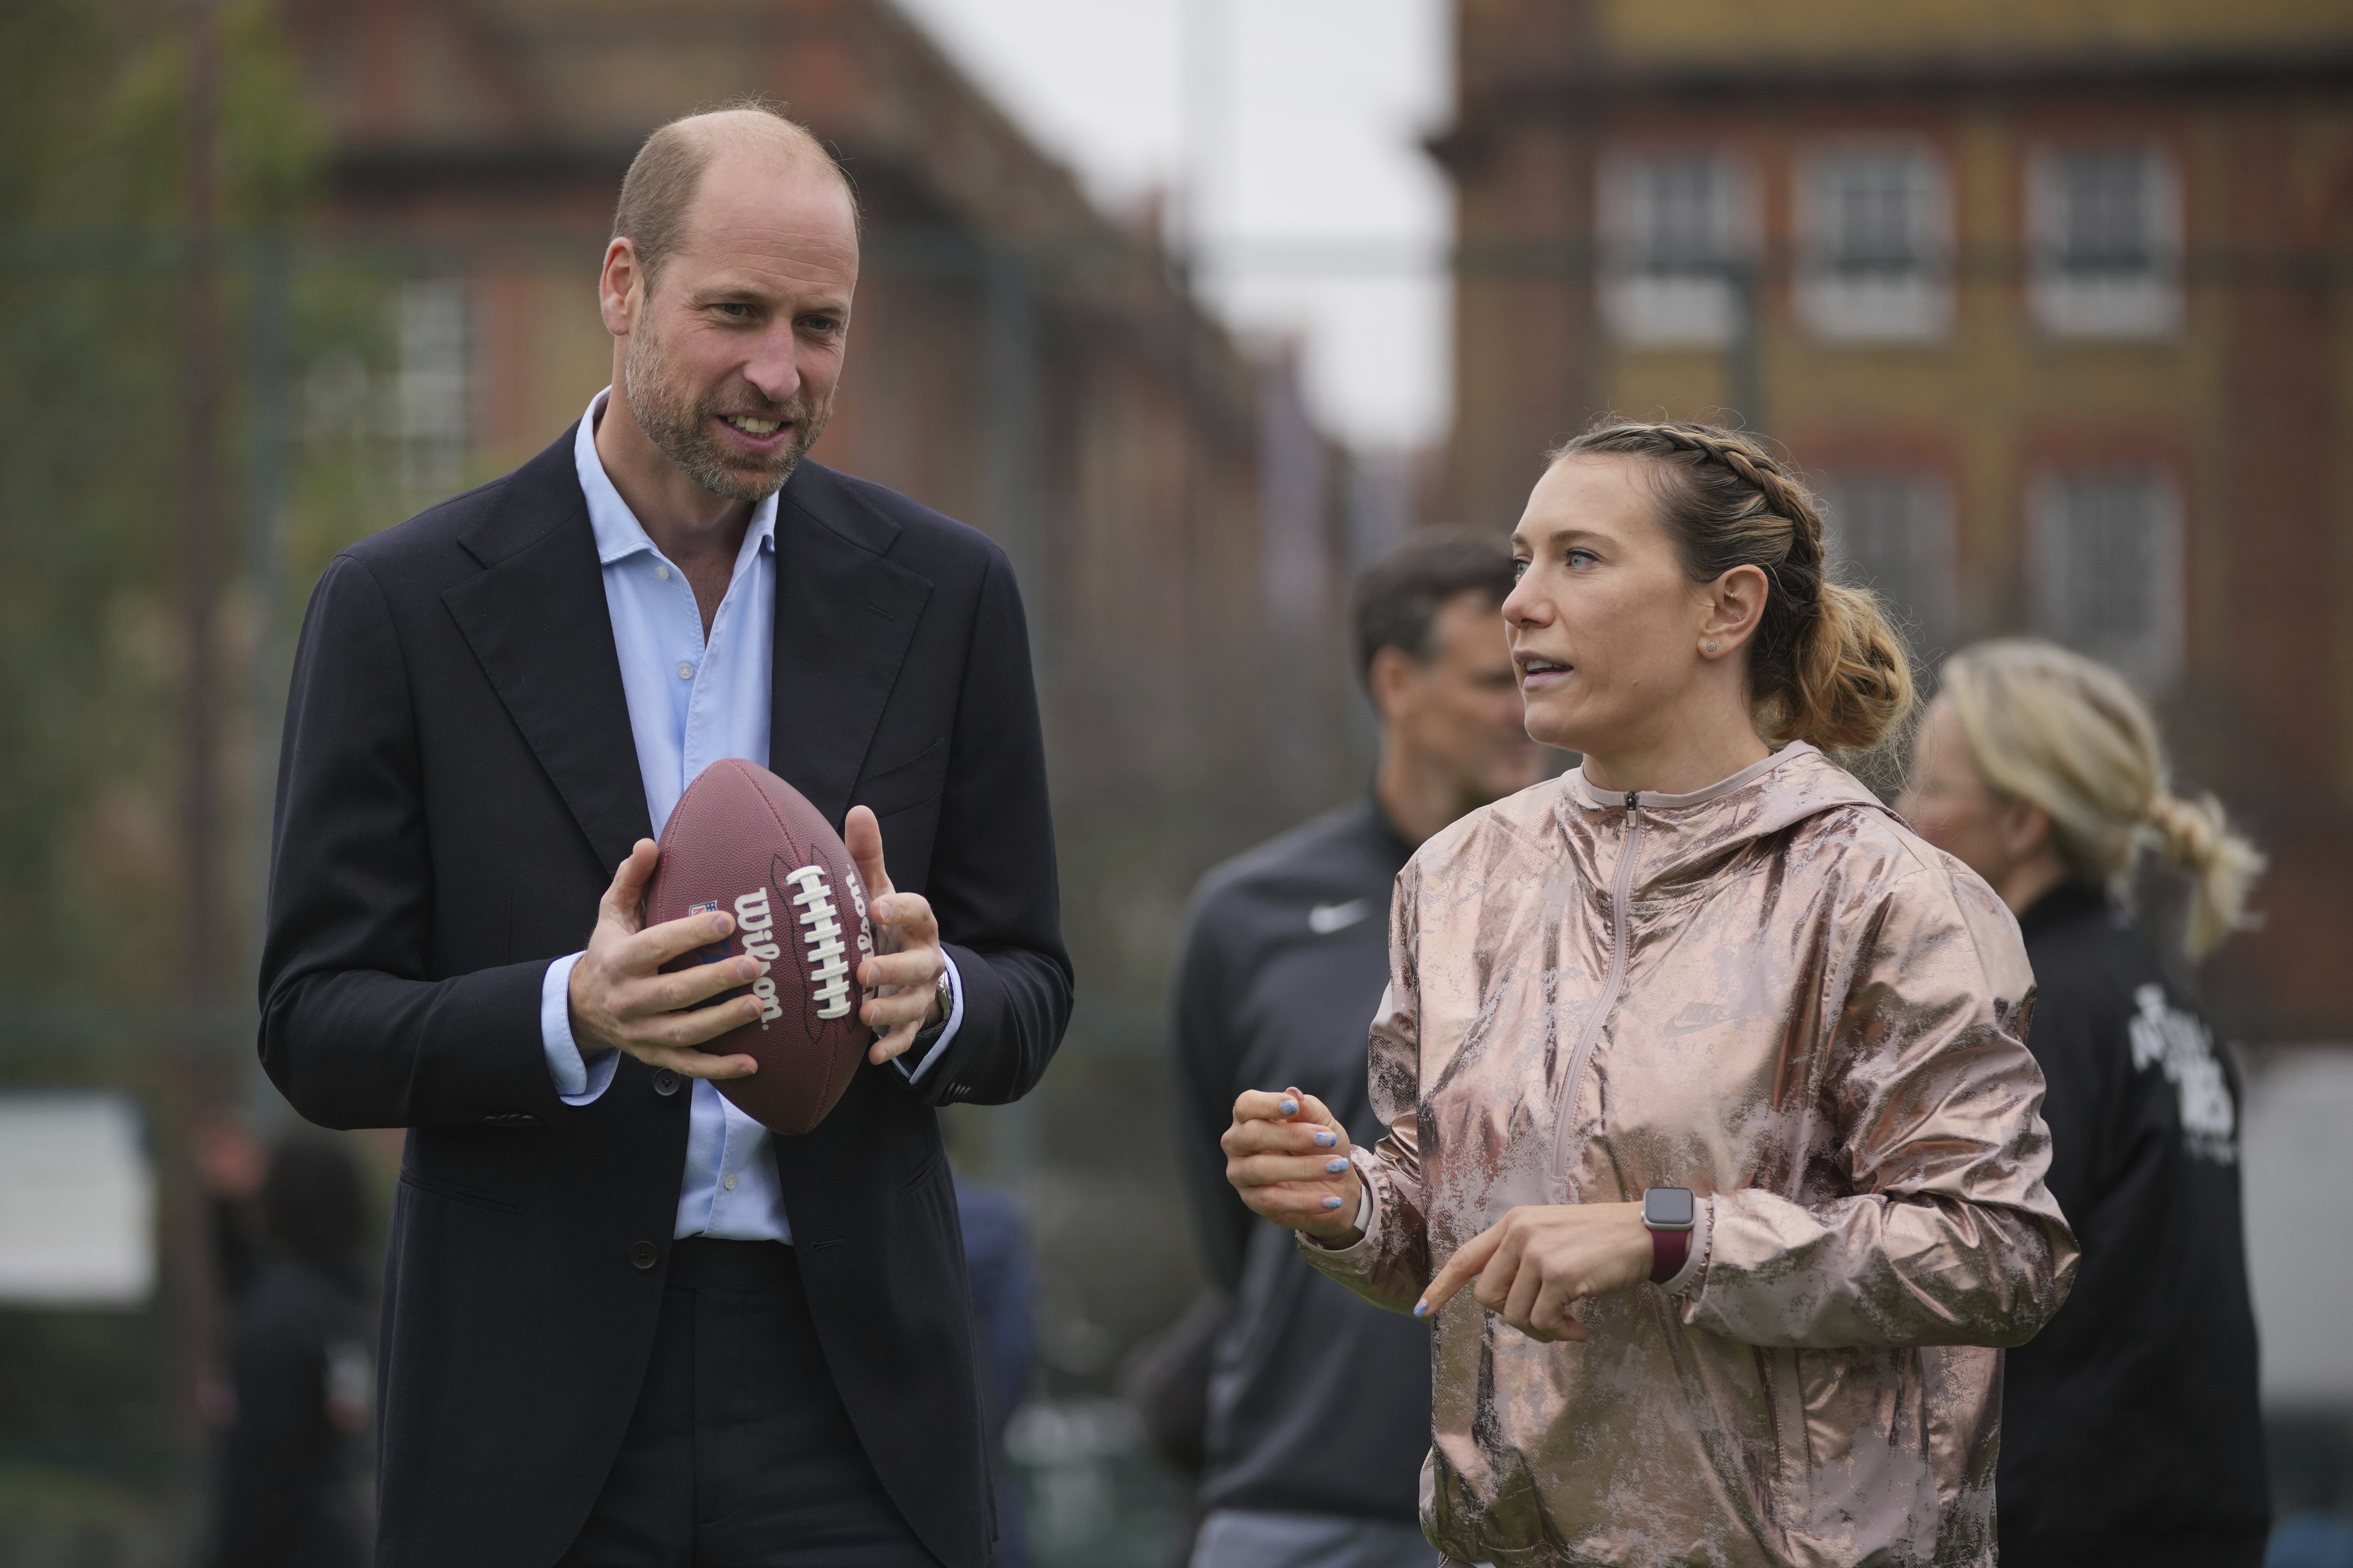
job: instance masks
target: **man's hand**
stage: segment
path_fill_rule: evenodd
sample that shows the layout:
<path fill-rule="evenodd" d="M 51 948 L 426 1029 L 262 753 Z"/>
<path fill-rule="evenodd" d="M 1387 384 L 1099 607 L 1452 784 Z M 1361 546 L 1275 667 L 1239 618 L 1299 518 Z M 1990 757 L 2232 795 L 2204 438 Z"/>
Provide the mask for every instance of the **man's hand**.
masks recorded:
<path fill-rule="evenodd" d="M 1513 1327 L 1540 1342 L 1587 1339 L 1590 1331 L 1572 1314 L 1576 1300 L 1630 1288 L 1650 1278 L 1654 1248 L 1639 1204 L 1621 1204 L 1519 1206 L 1457 1251 L 1430 1284 L 1414 1309 L 1415 1317 L 1430 1316 L 1474 1276 L 1473 1298 Z"/>
<path fill-rule="evenodd" d="M 860 1016 L 879 1037 L 868 1058 L 878 1066 L 904 1053 L 923 1028 L 941 1021 L 937 984 L 947 968 L 937 923 L 927 900 L 919 894 L 896 894 L 887 873 L 879 823 L 870 807 L 856 805 L 846 815 L 844 842 L 864 884 L 876 938 L 877 954 L 860 964 L 857 979 L 870 994 Z"/>
<path fill-rule="evenodd" d="M 1303 1231 L 1326 1245 L 1345 1247 L 1361 1237 L 1354 1223 L 1363 1187 L 1349 1161 L 1350 1142 L 1346 1131 L 1320 1101 L 1293 1088 L 1278 1093 L 1248 1090 L 1237 1099 L 1231 1126 L 1219 1141 L 1228 1158 L 1227 1175 L 1249 1208 L 1279 1226 Z"/>
<path fill-rule="evenodd" d="M 663 974 L 659 969 L 670 960 L 724 938 L 733 928 L 733 917 L 723 912 L 693 915 L 643 929 L 641 902 L 659 854 L 654 840 L 639 839 L 600 901 L 597 923 L 585 952 L 571 972 L 567 993 L 573 1037 L 584 1056 L 616 1047 L 656 1068 L 666 1068 L 689 1078 L 716 1079 L 745 1077 L 757 1069 L 749 1055 L 713 1056 L 693 1047 L 759 1017 L 761 1004 L 748 995 L 698 1009 L 694 1005 L 751 983 L 762 966 L 744 955 Z"/>

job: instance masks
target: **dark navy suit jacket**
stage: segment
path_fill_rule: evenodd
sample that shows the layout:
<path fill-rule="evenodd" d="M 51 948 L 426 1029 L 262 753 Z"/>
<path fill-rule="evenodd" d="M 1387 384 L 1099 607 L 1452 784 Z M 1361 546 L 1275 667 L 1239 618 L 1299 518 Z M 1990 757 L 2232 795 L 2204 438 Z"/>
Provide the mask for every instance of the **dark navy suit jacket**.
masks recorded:
<path fill-rule="evenodd" d="M 650 1353 L 674 1223 L 691 1097 L 626 1057 L 609 1090 L 586 1108 L 559 1101 L 541 1048 L 540 985 L 548 961 L 583 947 L 613 870 L 649 825 L 595 546 L 567 434 L 519 470 L 345 550 L 315 589 L 296 660 L 280 775 L 261 995 L 262 1065 L 298 1111 L 324 1126 L 409 1128 L 385 1269 L 380 1410 L 380 1564 L 552 1564 L 576 1534 L 617 1452 Z M 781 1187 L 827 1361 L 873 1465 L 917 1533 L 949 1568 L 986 1563 L 992 1534 L 986 1445 L 956 1207 L 934 1106 L 1013 1100 L 1039 1082 L 1071 1007 L 1039 727 L 1022 608 L 1006 556 L 983 536 L 883 489 L 804 461 L 783 490 L 778 512 L 771 765 L 839 826 L 852 803 L 877 812 L 893 882 L 930 898 L 964 982 L 965 1023 L 921 1085 L 869 1066 L 813 1133 L 774 1140 Z"/>

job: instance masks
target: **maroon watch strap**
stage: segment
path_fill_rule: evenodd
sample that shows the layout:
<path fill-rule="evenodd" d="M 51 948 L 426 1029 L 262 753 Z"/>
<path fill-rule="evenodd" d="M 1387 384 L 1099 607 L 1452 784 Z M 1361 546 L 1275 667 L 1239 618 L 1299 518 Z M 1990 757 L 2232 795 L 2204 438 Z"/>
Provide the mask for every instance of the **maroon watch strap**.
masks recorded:
<path fill-rule="evenodd" d="M 1664 1284 L 1681 1271 L 1687 1260 L 1693 1231 L 1689 1230 L 1655 1230 L 1651 1231 L 1653 1260 L 1650 1279 L 1655 1284 Z"/>

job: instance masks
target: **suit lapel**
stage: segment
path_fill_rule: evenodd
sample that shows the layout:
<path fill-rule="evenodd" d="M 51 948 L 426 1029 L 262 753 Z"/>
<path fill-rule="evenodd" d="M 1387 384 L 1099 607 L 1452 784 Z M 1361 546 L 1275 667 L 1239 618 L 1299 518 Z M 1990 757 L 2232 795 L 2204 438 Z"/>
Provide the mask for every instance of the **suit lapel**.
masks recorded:
<path fill-rule="evenodd" d="M 791 783 L 839 830 L 859 774 L 932 586 L 928 579 L 884 558 L 898 529 L 830 470 L 804 460 L 780 497 L 776 536 L 776 575 L 770 752 L 770 769 Z"/>
<path fill-rule="evenodd" d="M 591 524 L 573 462 L 573 434 L 567 434 L 514 474 L 501 507 L 459 542 L 486 569 L 447 591 L 443 600 L 503 703 L 605 867 L 616 867 L 638 838 L 650 836 L 649 818 Z"/>

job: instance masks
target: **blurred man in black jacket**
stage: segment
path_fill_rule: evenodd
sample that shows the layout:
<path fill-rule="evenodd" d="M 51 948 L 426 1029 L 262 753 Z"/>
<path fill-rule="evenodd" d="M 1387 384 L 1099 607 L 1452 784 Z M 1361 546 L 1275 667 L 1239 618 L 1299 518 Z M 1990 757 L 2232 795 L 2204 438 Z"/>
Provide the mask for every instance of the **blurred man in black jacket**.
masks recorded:
<path fill-rule="evenodd" d="M 368 1561 L 366 1523 L 360 1503 L 360 1447 L 370 1412 L 374 1366 L 367 1349 L 364 1255 L 371 1233 L 359 1171 L 345 1148 L 324 1139 L 299 1134 L 276 1147 L 259 1191 L 259 1247 L 245 1260 L 224 1249 L 224 1273 L 249 1270 L 236 1290 L 229 1406 L 218 1476 L 210 1568 L 358 1568 Z"/>
<path fill-rule="evenodd" d="M 1356 618 L 1362 674 L 1382 724 L 1381 759 L 1371 795 L 1212 871 L 1195 900 L 1175 998 L 1177 1131 L 1210 1278 L 1235 1299 L 1214 1352 L 1196 1568 L 1426 1568 L 1431 1553 L 1418 1526 L 1419 1472 L 1430 1442 L 1429 1340 L 1425 1326 L 1360 1302 L 1301 1261 L 1290 1233 L 1256 1222 L 1226 1181 L 1219 1141 L 1241 1089 L 1287 1085 L 1319 1096 L 1367 1146 L 1381 1134 L 1368 1106 L 1366 1036 L 1388 977 L 1391 884 L 1416 846 L 1468 811 L 1537 782 L 1542 751 L 1528 739 L 1499 608 L 1513 582 L 1512 558 L 1501 540 L 1451 532 L 1419 538 L 1366 573 L 1357 587 Z"/>

